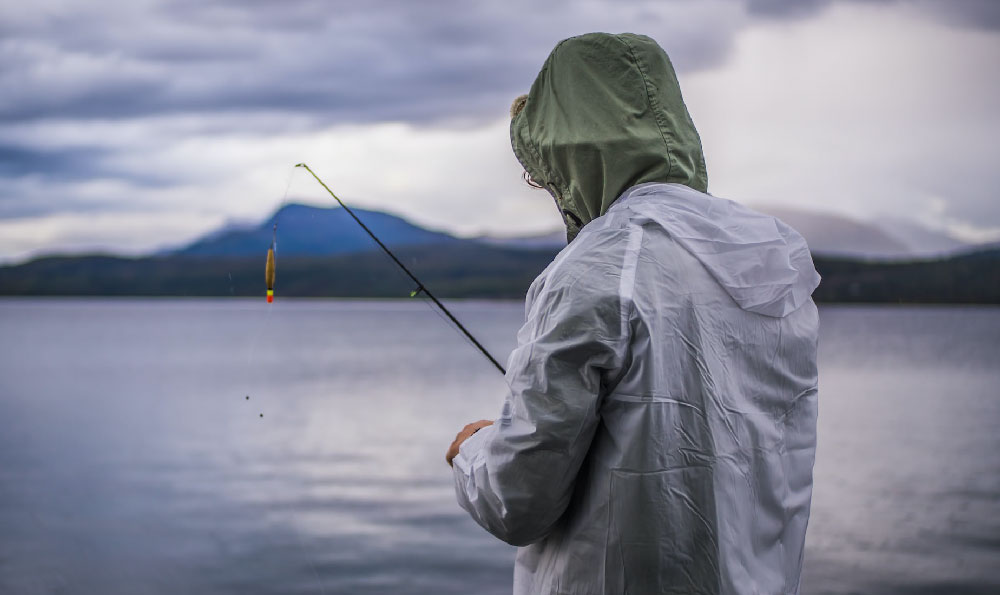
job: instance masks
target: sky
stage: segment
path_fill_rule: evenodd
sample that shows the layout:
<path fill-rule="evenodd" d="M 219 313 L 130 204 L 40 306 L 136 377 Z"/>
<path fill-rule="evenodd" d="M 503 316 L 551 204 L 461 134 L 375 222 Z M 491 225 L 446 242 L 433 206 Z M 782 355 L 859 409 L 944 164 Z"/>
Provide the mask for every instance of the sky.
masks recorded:
<path fill-rule="evenodd" d="M 871 220 L 904 217 L 971 242 L 1000 241 L 1000 169 L 996 165 L 1000 125 L 1000 3 L 992 0 L 714 0 L 525 1 L 153 0 L 103 1 L 33 0 L 30 6 L 9 2 L 0 5 L 0 262 L 16 262 L 39 254 L 102 251 L 138 255 L 179 245 L 226 224 L 261 220 L 287 201 L 332 205 L 320 187 L 293 164 L 306 161 L 349 204 L 397 213 L 421 225 L 462 235 L 521 235 L 557 230 L 561 221 L 548 195 L 525 186 L 508 141 L 508 109 L 513 98 L 527 90 L 551 48 L 562 38 L 591 31 L 636 32 L 654 37 L 671 57 L 705 149 L 711 193 L 747 203 L 788 206 Z"/>

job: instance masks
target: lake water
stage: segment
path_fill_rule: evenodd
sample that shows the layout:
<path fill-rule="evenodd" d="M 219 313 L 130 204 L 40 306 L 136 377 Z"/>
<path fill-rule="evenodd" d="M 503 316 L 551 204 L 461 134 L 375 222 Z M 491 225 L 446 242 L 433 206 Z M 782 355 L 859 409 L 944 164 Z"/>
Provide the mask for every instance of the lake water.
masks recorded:
<path fill-rule="evenodd" d="M 276 301 L 271 309 L 260 300 L 1 300 L 0 313 L 0 593 L 298 593 L 509 594 L 514 550 L 490 537 L 459 510 L 443 455 L 454 434 L 468 421 L 497 416 L 504 389 L 502 376 L 422 301 Z M 826 307 L 822 307 L 820 436 L 803 594 L 982 594 L 1000 592 L 1000 308 Z M 505 361 L 522 318 L 521 304 L 497 302 L 454 303 L 455 312 L 493 353 Z"/>

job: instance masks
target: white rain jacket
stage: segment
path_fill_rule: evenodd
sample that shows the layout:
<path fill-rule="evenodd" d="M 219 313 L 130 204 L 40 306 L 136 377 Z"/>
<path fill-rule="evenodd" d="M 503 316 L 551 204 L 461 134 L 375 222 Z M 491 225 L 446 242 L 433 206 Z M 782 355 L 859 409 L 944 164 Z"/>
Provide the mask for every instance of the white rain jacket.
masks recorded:
<path fill-rule="evenodd" d="M 514 593 L 555 595 L 738 594 L 797 594 L 810 501 L 816 437 L 818 316 L 810 295 L 820 281 L 803 238 L 782 222 L 707 193 L 707 175 L 699 137 L 684 104 L 669 59 L 652 39 L 634 35 L 590 34 L 562 41 L 548 58 L 527 96 L 516 101 L 510 128 L 514 153 L 532 179 L 549 190 L 564 216 L 570 243 L 532 285 L 527 296 L 526 320 L 508 364 L 509 391 L 499 419 L 464 442 L 453 463 L 458 501 L 489 533 L 520 548 L 515 562 Z"/>
<path fill-rule="evenodd" d="M 797 594 L 810 504 L 816 436 L 818 316 L 810 295 L 819 281 L 803 238 L 778 220 L 680 185 L 649 183 L 628 190 L 603 217 L 591 221 L 529 288 L 525 321 L 508 364 L 509 393 L 500 418 L 465 441 L 453 463 L 459 502 L 479 524 L 498 538 L 517 546 L 514 594 Z"/>

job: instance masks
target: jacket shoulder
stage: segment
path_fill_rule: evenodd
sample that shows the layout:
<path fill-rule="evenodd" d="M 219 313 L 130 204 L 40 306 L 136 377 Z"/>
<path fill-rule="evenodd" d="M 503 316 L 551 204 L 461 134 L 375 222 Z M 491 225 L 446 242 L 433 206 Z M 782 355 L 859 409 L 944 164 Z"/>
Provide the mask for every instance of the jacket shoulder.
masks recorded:
<path fill-rule="evenodd" d="M 585 230 L 571 243 L 561 251 L 535 282 L 542 282 L 546 289 L 565 288 L 571 287 L 584 283 L 591 289 L 599 289 L 603 292 L 617 293 L 629 232 L 626 226 L 613 225 L 593 230 Z"/>

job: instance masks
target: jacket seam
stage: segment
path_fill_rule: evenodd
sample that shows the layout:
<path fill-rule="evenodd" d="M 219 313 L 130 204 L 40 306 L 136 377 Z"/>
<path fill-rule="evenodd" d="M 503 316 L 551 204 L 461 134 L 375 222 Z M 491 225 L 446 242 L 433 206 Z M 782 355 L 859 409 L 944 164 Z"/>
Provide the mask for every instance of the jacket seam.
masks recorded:
<path fill-rule="evenodd" d="M 672 174 L 673 162 L 670 145 L 664 132 L 664 124 L 661 120 L 658 107 L 653 95 L 650 91 L 650 86 L 648 78 L 641 61 L 631 44 L 620 35 L 616 37 L 627 49 L 635 64 L 643 83 L 643 87 L 646 95 L 648 106 L 651 112 L 659 133 L 664 144 L 666 152 L 667 169 L 666 176 L 669 179 Z"/>
<path fill-rule="evenodd" d="M 566 287 L 566 291 L 570 291 L 575 287 L 578 282 L 584 278 L 584 272 L 580 273 L 572 277 Z M 542 452 L 542 450 L 562 454 L 570 454 L 570 447 L 562 448 L 550 448 L 534 449 Z M 576 428 L 570 444 L 576 444 L 579 440 L 580 436 L 583 432 L 584 424 Z M 601 329 L 594 329 L 597 336 L 611 342 L 612 338 L 607 336 Z M 529 359 L 530 357 L 538 338 L 533 336 L 530 344 Z M 595 397 L 598 401 L 605 395 L 601 395 L 599 390 Z M 596 404 L 594 408 L 595 413 L 600 409 Z M 535 296 L 537 300 L 541 296 Z M 534 303 L 532 303 L 532 308 L 534 307 Z M 620 269 L 618 274 L 621 275 Z"/>
<path fill-rule="evenodd" d="M 638 258 L 641 248 L 644 231 L 641 226 L 635 225 L 630 228 L 620 275 L 619 290 L 621 326 L 621 339 L 627 347 L 631 342 L 631 331 L 629 320 L 634 309 L 634 291 Z"/>

